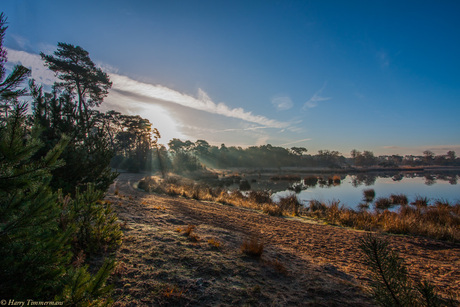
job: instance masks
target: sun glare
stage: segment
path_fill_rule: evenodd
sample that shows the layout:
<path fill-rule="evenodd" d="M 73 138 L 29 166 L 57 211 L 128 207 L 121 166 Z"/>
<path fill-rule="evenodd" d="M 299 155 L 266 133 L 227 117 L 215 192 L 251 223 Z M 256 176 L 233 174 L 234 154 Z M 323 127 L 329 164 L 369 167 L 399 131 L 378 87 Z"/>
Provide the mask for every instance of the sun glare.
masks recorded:
<path fill-rule="evenodd" d="M 149 104 L 145 104 L 140 112 L 140 116 L 149 120 L 153 125 L 153 126 L 159 130 L 161 136 L 160 143 L 167 144 L 171 139 L 176 138 L 187 138 L 184 134 L 180 132 L 179 127 L 177 120 L 174 120 L 168 111 L 164 108 L 160 106 L 156 105 Z"/>

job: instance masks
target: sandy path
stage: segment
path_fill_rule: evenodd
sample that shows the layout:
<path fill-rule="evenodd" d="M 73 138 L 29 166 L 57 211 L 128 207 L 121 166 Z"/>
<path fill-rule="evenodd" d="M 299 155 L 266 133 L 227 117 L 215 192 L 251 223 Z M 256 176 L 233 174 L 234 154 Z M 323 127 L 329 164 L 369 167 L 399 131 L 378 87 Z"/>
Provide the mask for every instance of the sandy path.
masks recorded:
<path fill-rule="evenodd" d="M 141 179 L 141 175 L 121 174 L 117 181 L 117 186 L 123 194 L 132 196 L 140 199 L 138 210 L 143 206 L 147 209 L 152 206 L 163 206 L 175 215 L 186 219 L 189 223 L 197 225 L 208 225 L 241 233 L 246 236 L 257 235 L 266 243 L 267 247 L 277 249 L 323 267 L 327 271 L 351 280 L 357 280 L 366 283 L 367 270 L 360 261 L 360 251 L 357 246 L 359 239 L 364 232 L 316 223 L 307 222 L 301 218 L 285 218 L 268 216 L 251 210 L 209 202 L 203 202 L 175 197 L 148 194 L 134 189 L 130 184 Z M 460 291 L 460 245 L 422 238 L 388 235 L 391 247 L 398 252 L 408 266 L 410 275 L 415 278 L 428 278 L 445 296 L 448 292 L 458 295 Z"/>

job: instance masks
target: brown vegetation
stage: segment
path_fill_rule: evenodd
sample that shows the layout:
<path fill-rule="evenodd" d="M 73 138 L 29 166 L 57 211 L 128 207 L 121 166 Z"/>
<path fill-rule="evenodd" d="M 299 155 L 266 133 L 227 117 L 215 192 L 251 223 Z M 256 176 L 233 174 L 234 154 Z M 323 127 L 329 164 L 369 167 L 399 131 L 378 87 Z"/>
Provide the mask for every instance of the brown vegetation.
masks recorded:
<path fill-rule="evenodd" d="M 314 200 L 310 201 L 308 207 L 302 207 L 295 194 L 280 198 L 278 202 L 273 202 L 268 191 L 250 191 L 246 196 L 237 190 L 229 192 L 220 188 L 211 188 L 180 177 L 173 177 L 164 181 L 159 181 L 150 176 L 140 181 L 139 186 L 151 191 L 181 196 L 198 200 L 215 201 L 225 204 L 259 210 L 271 216 L 306 216 L 323 219 L 332 224 L 339 225 L 365 230 L 382 231 L 399 234 L 421 235 L 428 237 L 456 242 L 460 242 L 460 204 L 452 205 L 445 201 L 439 200 L 433 205 L 429 205 L 428 199 L 419 196 L 409 207 L 407 196 L 400 194 L 392 194 L 389 198 L 381 197 L 375 201 L 375 211 L 369 212 L 367 204 L 361 204 L 358 211 L 340 206 L 340 201 L 333 201 L 327 204 Z M 365 200 L 369 200 L 375 197 L 374 189 L 363 190 Z M 396 205 L 402 205 L 398 209 L 391 211 L 387 210 Z"/>
<path fill-rule="evenodd" d="M 241 250 L 245 255 L 256 258 L 260 258 L 262 255 L 264 249 L 264 245 L 263 242 L 260 242 L 260 239 L 254 236 L 249 239 L 245 240 L 241 246 Z"/>
<path fill-rule="evenodd" d="M 131 189 L 122 173 L 120 180 L 120 191 L 124 194 L 133 196 L 132 200 L 109 194 L 109 198 L 115 204 L 120 218 L 124 223 L 125 240 L 117 255 L 117 260 L 123 269 L 114 275 L 116 306 L 137 305 L 219 305 L 224 306 L 249 305 L 366 306 L 374 305 L 361 286 L 368 287 L 367 270 L 360 256 L 358 244 L 363 232 L 318 223 L 304 216 L 310 210 L 301 210 L 300 217 L 272 217 L 253 210 L 211 202 L 160 195 L 149 194 Z M 450 293 L 458 293 L 459 271 L 454 269 L 460 252 L 457 244 L 410 236 L 386 236 L 391 248 L 399 252 L 407 267 L 410 278 L 431 280 L 434 286 L 439 288 L 444 298 Z M 244 239 L 254 237 L 265 243 L 261 258 L 257 260 L 242 256 L 241 245 Z M 197 224 L 194 230 L 202 239 L 192 243 L 188 238 L 173 230 Z M 317 202 L 312 207 L 327 209 L 328 205 Z M 208 242 L 212 239 L 221 243 L 218 249 Z M 166 209 L 160 211 L 152 208 L 161 206 Z"/>

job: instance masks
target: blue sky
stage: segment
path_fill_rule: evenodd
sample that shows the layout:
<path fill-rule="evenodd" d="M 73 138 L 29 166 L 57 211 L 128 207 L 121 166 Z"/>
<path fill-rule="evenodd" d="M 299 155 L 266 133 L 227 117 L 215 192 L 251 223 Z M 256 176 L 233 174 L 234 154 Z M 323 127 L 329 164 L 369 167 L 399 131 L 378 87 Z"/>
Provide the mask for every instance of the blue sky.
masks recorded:
<path fill-rule="evenodd" d="M 79 45 L 88 51 L 92 59 L 109 73 L 115 85 L 101 108 L 116 110 L 149 118 L 160 131 L 164 144 L 172 137 L 195 140 L 204 139 L 215 145 L 221 144 L 243 146 L 270 144 L 284 147 L 303 146 L 314 154 L 320 149 L 338 150 L 347 156 L 352 149 L 373 151 L 377 154 L 419 154 L 428 149 L 440 154 L 454 149 L 460 154 L 460 17 L 460 1 L 174 1 L 96 1 L 2 0 L 2 10 L 8 18 L 9 26 L 5 42 L 11 63 L 19 62 L 34 69 L 32 74 L 39 82 L 52 83 L 52 75 L 45 70 L 37 54 L 42 51 L 50 55 L 59 41 Z"/>

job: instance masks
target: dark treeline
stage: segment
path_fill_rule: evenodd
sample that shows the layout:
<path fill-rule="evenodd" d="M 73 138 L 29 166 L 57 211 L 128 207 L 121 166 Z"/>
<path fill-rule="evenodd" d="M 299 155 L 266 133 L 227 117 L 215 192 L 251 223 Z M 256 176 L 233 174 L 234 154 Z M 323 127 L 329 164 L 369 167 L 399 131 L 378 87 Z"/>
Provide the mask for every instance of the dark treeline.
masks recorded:
<path fill-rule="evenodd" d="M 231 168 L 235 167 L 258 168 L 303 167 L 350 168 L 395 168 L 407 166 L 417 167 L 434 166 L 460 166 L 460 160 L 452 150 L 445 155 L 435 155 L 430 151 L 425 151 L 422 156 L 405 155 L 376 156 L 370 151 L 361 152 L 356 150 L 350 152 L 351 157 L 347 158 L 337 151 L 321 150 L 314 154 L 309 154 L 307 149 L 302 147 L 283 148 L 270 145 L 253 146 L 246 148 L 222 145 L 216 146 L 210 145 L 206 140 L 197 140 L 196 142 L 173 139 L 168 143 L 169 150 L 155 143 L 155 148 L 150 148 L 150 154 L 145 155 L 142 162 L 131 158 L 137 155 L 133 152 L 124 157 L 120 151 L 113 166 L 133 165 L 137 168 L 142 165 L 141 169 L 150 170 L 156 170 L 161 169 L 175 172 L 194 171 L 204 167 L 219 168 Z"/>

